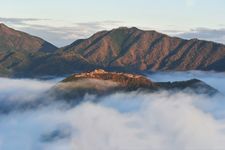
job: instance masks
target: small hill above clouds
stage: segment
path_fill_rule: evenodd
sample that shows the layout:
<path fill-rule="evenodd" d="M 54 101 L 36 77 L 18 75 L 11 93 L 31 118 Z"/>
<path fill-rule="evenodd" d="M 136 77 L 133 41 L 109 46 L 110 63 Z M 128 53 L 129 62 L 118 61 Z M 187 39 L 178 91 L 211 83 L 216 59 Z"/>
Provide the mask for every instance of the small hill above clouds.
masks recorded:
<path fill-rule="evenodd" d="M 171 91 L 178 91 L 193 92 L 198 94 L 202 94 L 213 95 L 220 92 L 200 80 L 194 79 L 186 81 L 172 82 L 153 82 L 149 79 L 144 76 L 135 74 L 116 72 L 111 72 L 100 69 L 97 70 L 86 72 L 75 74 L 67 78 L 62 81 L 52 89 L 51 94 L 61 99 L 74 100 L 79 102 L 86 94 L 91 94 L 101 96 L 103 96 L 117 92 L 143 91 L 144 92 L 154 92 L 162 90 Z"/>
<path fill-rule="evenodd" d="M 76 74 L 67 78 L 62 81 L 64 83 L 68 82 L 72 82 L 82 80 L 89 79 L 104 80 L 114 82 L 119 84 L 120 86 L 125 87 L 129 89 L 137 89 L 141 87 L 142 88 L 151 88 L 153 89 L 158 87 L 152 82 L 148 79 L 143 76 L 139 75 L 131 74 L 127 73 L 111 72 L 106 71 L 101 69 L 96 69 L 96 70 L 89 72 L 87 72 Z"/>
<path fill-rule="evenodd" d="M 100 69 L 95 69 L 97 70 L 75 74 L 67 78 L 66 78 L 57 85 L 52 89 L 52 95 L 60 98 L 67 99 L 73 99 L 78 98 L 78 100 L 84 96 L 86 94 L 101 95 L 101 96 L 109 94 L 120 91 L 120 92 L 124 91 L 134 91 L 139 89 L 142 88 L 142 89 L 155 90 L 159 87 L 151 81 L 143 76 L 139 75 L 132 74 L 119 72 L 110 72 Z"/>
<path fill-rule="evenodd" d="M 40 97 L 37 97 L 30 101 L 23 101 L 15 103 L 7 99 L 11 97 L 7 97 L 3 101 L 0 106 L 0 114 L 5 113 L 9 113 L 13 111 L 22 111 L 36 108 L 46 106 L 51 104 L 55 104 L 56 101 L 65 102 L 72 105 L 68 106 L 73 106 L 82 102 L 89 101 L 96 102 L 100 101 L 102 97 L 118 93 L 125 93 L 134 92 L 134 95 L 139 93 L 144 94 L 149 94 L 155 92 L 165 91 L 169 93 L 184 92 L 190 94 L 202 94 L 206 96 L 212 96 L 216 94 L 220 94 L 220 92 L 200 80 L 194 79 L 186 81 L 172 82 L 154 82 L 144 76 L 140 75 L 120 72 L 115 72 L 107 71 L 100 69 L 91 71 L 85 72 L 72 75 L 58 83 L 55 86 L 41 94 Z"/>

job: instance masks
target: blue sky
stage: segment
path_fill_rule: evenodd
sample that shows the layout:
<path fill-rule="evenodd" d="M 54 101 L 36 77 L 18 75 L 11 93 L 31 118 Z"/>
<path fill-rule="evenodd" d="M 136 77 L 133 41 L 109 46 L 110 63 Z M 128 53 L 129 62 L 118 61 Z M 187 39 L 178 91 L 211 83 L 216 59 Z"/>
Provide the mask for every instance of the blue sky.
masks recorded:
<path fill-rule="evenodd" d="M 99 30 L 115 28 L 121 26 L 135 26 L 144 29 L 152 29 L 172 35 L 179 35 L 185 38 L 193 38 L 195 37 L 203 39 L 216 41 L 221 43 L 225 43 L 225 1 L 223 0 L 94 0 L 25 0 L 9 0 L 1 2 L 0 17 L 0 21 L 14 28 L 34 34 L 42 37 L 59 46 L 65 45 L 79 38 L 85 38 Z"/>

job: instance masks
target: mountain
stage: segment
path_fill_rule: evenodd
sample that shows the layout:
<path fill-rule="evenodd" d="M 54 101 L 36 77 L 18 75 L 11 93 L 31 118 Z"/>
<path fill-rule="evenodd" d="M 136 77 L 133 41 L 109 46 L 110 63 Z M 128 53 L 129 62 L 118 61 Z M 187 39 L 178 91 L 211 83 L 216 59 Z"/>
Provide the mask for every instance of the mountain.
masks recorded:
<path fill-rule="evenodd" d="M 42 39 L 28 34 L 23 32 L 18 31 L 8 27 L 4 24 L 0 24 L 0 75 L 3 76 L 11 76 L 15 74 L 19 74 L 19 72 L 26 72 L 26 68 L 34 61 L 36 57 L 40 56 L 41 57 L 45 55 L 46 54 L 52 53 L 58 49 L 57 47 L 47 42 Z"/>
<path fill-rule="evenodd" d="M 85 71 L 98 68 L 117 71 L 123 71 L 135 73 L 142 71 L 175 71 L 198 70 L 204 70 L 225 71 L 225 46 L 221 44 L 212 42 L 195 39 L 187 40 L 162 34 L 155 31 L 145 31 L 135 28 L 136 27 L 130 28 L 122 27 L 108 31 L 102 31 L 95 34 L 89 38 L 77 40 L 70 45 L 58 49 L 53 45 L 39 38 L 10 28 L 2 24 L 0 26 L 0 76 L 28 77 L 51 76 L 62 76 L 72 74 L 76 72 Z"/>
<path fill-rule="evenodd" d="M 161 90 L 172 91 L 180 91 L 193 92 L 199 94 L 203 94 L 212 95 L 220 92 L 198 79 L 192 79 L 187 81 L 171 82 L 154 82 L 144 76 L 140 75 L 127 73 L 117 72 L 106 71 L 101 69 L 96 70 L 82 73 L 75 74 L 63 80 L 58 84 L 51 90 L 50 95 L 55 96 L 59 99 L 65 99 L 76 103 L 81 101 L 85 95 L 89 94 L 94 95 L 103 96 L 117 92 L 143 91 L 144 92 L 153 92 Z"/>
<path fill-rule="evenodd" d="M 77 53 L 87 60 L 91 64 L 104 68 L 120 68 L 130 70 L 148 70 L 155 71 L 162 70 L 160 71 L 169 70 L 178 70 L 182 71 L 189 70 L 206 70 L 225 71 L 225 46 L 217 43 L 195 39 L 187 40 L 175 37 L 171 37 L 167 35 L 159 33 L 155 31 L 146 31 L 140 30 L 134 27 L 132 28 L 121 27 L 110 31 L 105 31 L 99 32 L 87 39 L 79 40 L 76 41 L 67 47 L 63 48 L 62 53 Z"/>

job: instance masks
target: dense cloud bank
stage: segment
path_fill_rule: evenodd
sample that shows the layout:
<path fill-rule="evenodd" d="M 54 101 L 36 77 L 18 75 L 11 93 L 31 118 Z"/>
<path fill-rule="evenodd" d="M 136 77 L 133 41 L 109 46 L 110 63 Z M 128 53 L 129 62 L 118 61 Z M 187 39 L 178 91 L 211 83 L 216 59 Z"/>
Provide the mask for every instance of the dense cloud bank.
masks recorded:
<path fill-rule="evenodd" d="M 76 149 L 85 150 L 116 150 L 139 150 L 160 149 L 164 150 L 185 149 L 225 149 L 225 101 L 224 96 L 220 95 L 209 97 L 205 95 L 199 95 L 181 92 L 170 93 L 162 91 L 154 93 L 135 92 L 125 93 L 116 93 L 99 99 L 99 103 L 85 102 L 75 107 L 69 107 L 63 102 L 45 106 L 35 109 L 20 111 L 16 111 L 6 114 L 0 114 L 0 149 L 9 150 L 21 149 L 26 150 L 72 150 Z M 45 81 L 31 80 L 19 80 L 0 78 L 0 102 L 11 101 L 11 104 L 21 102 L 32 102 L 39 98 L 47 101 L 51 98 L 45 96 L 45 92 L 56 84 L 58 80 Z M 224 74 L 194 72 L 182 73 L 177 73 L 148 75 L 154 80 L 162 81 L 187 79 L 193 77 L 201 79 L 205 81 L 214 87 L 224 89 Z"/>

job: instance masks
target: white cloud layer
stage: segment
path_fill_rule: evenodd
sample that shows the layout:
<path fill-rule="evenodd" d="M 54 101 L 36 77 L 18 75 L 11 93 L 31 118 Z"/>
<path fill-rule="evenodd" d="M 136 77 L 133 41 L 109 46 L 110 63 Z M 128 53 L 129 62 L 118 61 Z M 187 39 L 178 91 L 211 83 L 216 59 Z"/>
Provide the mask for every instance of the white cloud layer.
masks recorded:
<path fill-rule="evenodd" d="M 8 114 L 0 114 L 0 149 L 9 150 L 21 149 L 26 150 L 37 150 L 41 149 L 46 150 L 106 150 L 147 150 L 151 149 L 168 150 L 180 149 L 184 150 L 197 149 L 216 149 L 221 150 L 225 149 L 225 108 L 224 97 L 220 95 L 209 97 L 205 95 L 198 95 L 179 92 L 174 93 L 160 92 L 150 94 L 150 93 L 131 92 L 129 93 L 118 93 L 101 98 L 99 103 L 86 102 L 76 107 L 71 108 L 65 107 L 65 104 L 56 104 L 32 110 L 20 111 L 15 111 Z M 38 96 L 47 101 L 48 97 L 43 97 L 42 93 L 52 87 L 58 81 L 54 80 L 50 81 L 0 79 L 0 82 L 6 85 L 5 92 L 2 84 L 0 95 L 8 92 L 8 96 L 4 97 L 1 101 L 7 100 L 11 96 L 15 97 L 20 96 L 14 101 L 19 101 L 28 95 L 20 95 L 20 92 L 37 93 Z M 167 76 L 160 74 L 149 75 L 155 80 L 172 80 L 186 78 L 194 75 L 187 73 L 175 73 Z M 203 77 L 206 72 L 203 73 L 197 72 L 194 77 L 203 79 L 207 76 L 216 81 L 225 74 L 209 73 Z M 28 97 L 27 100 L 32 101 L 34 97 Z M 189 76 L 184 76 L 184 74 L 189 74 Z M 225 83 L 220 85 L 224 87 Z"/>
<path fill-rule="evenodd" d="M 8 102 L 9 101 L 18 101 L 23 102 L 33 100 L 37 98 L 50 88 L 54 86 L 55 84 L 59 79 L 47 81 L 43 81 L 28 79 L 16 79 L 0 78 L 0 102 L 5 100 L 6 98 Z"/>

